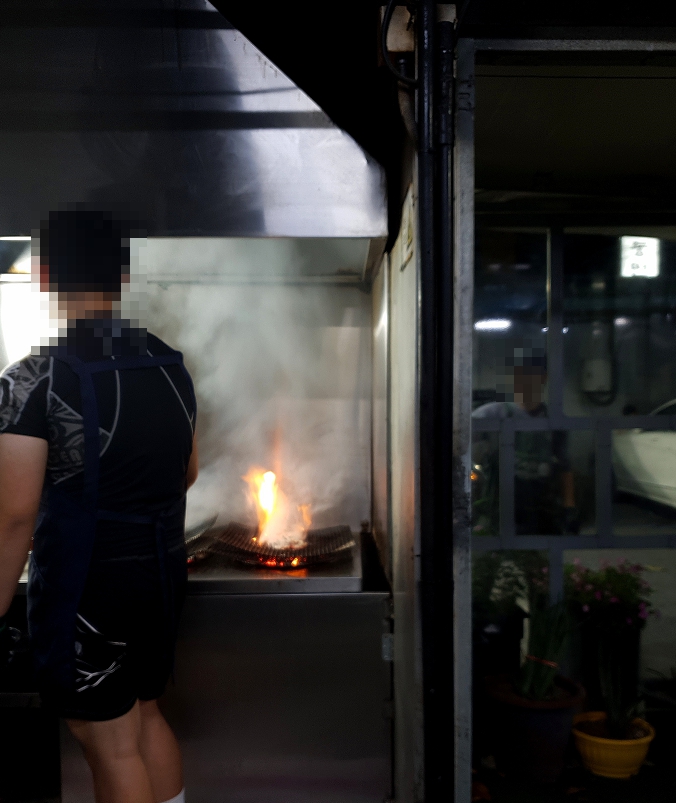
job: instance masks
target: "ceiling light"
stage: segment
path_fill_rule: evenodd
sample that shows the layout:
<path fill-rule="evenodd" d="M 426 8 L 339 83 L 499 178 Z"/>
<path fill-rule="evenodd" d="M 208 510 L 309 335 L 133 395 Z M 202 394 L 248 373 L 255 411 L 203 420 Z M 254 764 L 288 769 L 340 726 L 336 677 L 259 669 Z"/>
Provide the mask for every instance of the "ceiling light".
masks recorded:
<path fill-rule="evenodd" d="M 484 320 L 479 320 L 474 323 L 474 329 L 477 331 L 505 331 L 511 328 L 512 324 L 512 321 L 508 319 L 482 319 Z"/>

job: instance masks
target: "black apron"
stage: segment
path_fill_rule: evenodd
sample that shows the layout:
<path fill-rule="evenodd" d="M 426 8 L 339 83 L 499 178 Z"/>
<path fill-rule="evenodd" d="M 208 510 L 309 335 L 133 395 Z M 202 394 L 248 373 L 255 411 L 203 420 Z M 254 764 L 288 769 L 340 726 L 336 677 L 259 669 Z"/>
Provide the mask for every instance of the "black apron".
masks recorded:
<path fill-rule="evenodd" d="M 104 519 L 132 524 L 153 525 L 167 627 L 175 630 L 172 582 L 166 568 L 167 545 L 165 534 L 184 527 L 185 507 L 185 494 L 178 502 L 163 510 L 145 515 L 102 510 L 98 506 L 100 448 L 99 417 L 93 375 L 105 371 L 130 370 L 178 364 L 182 368 L 192 386 L 179 351 L 160 356 L 138 355 L 86 362 L 70 354 L 56 357 L 69 365 L 80 379 L 84 440 L 84 485 L 81 499 L 50 485 L 46 490 L 41 517 L 35 532 L 33 548 L 29 564 L 28 591 L 28 625 L 40 688 L 58 692 L 73 691 L 75 683 L 75 638 L 77 613 L 85 585 L 93 551 L 98 520 Z"/>

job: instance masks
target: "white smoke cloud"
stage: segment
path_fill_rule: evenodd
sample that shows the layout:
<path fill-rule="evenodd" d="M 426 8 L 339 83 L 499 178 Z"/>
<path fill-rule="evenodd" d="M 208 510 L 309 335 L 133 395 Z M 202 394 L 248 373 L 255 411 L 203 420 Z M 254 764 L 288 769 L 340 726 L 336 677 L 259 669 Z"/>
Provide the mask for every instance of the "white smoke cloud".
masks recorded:
<path fill-rule="evenodd" d="M 198 436 L 201 469 L 199 479 L 188 495 L 188 527 L 217 513 L 221 524 L 229 521 L 256 522 L 256 513 L 243 477 L 253 465 L 278 472 L 281 488 L 294 504 L 312 504 L 313 527 L 347 524 L 357 529 L 361 520 L 369 518 L 370 478 L 370 298 L 354 286 L 224 283 L 204 277 L 199 284 L 149 283 L 148 329 L 183 352 L 198 393 Z M 150 277 L 162 261 L 162 249 L 153 244 Z"/>

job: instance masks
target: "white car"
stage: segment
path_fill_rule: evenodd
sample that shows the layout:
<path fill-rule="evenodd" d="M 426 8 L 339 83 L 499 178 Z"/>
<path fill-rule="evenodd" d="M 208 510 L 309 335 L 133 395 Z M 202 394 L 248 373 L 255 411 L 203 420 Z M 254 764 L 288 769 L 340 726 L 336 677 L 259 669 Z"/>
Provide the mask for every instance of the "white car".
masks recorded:
<path fill-rule="evenodd" d="M 616 491 L 625 492 L 676 508 L 676 431 L 666 430 L 627 429 L 613 432 L 612 457 Z M 676 400 L 672 400 L 654 410 L 650 415 L 676 415 Z"/>

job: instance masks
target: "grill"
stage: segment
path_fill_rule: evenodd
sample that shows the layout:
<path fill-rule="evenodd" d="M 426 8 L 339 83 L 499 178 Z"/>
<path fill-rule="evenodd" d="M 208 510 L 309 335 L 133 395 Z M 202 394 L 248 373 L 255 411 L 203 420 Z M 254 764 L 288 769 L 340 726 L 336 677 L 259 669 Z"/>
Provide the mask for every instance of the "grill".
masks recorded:
<path fill-rule="evenodd" d="M 264 544 L 259 544 L 257 540 L 257 528 L 230 522 L 226 527 L 210 531 L 187 540 L 188 558 L 191 563 L 223 559 L 246 565 L 287 570 L 318 564 L 336 562 L 348 559 L 355 544 L 355 540 L 349 526 L 339 526 L 308 531 L 306 544 L 300 547 L 279 548 Z"/>

